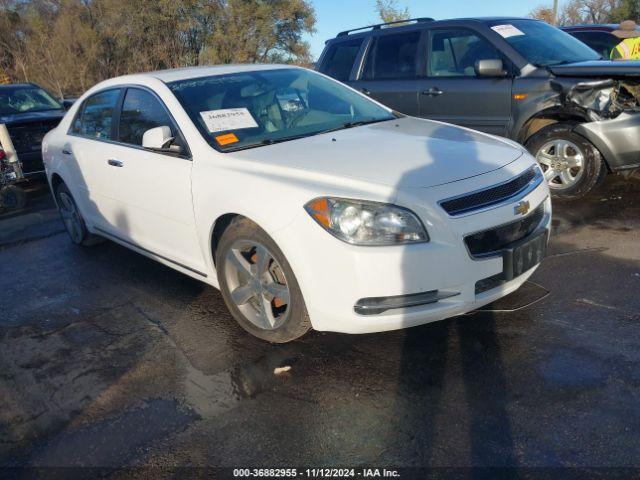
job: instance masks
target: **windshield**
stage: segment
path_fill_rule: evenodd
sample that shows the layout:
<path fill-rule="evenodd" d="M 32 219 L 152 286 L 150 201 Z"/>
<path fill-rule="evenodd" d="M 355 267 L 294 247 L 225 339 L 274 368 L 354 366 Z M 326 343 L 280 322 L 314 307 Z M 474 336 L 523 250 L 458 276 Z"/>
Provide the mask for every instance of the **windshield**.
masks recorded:
<path fill-rule="evenodd" d="M 319 74 L 304 69 L 293 68 L 246 72 L 185 80 L 173 82 L 169 86 L 208 142 L 221 152 L 256 147 L 313 135 L 333 130 L 396 118 L 389 111 L 342 85 Z"/>
<path fill-rule="evenodd" d="M 488 25 L 504 38 L 512 47 L 532 64 L 541 67 L 584 61 L 589 61 L 601 59 L 600 55 L 586 45 L 567 33 L 540 21 L 530 20 L 510 20 L 508 21 L 493 22 Z"/>
<path fill-rule="evenodd" d="M 53 97 L 41 88 L 30 86 L 16 86 L 14 87 L 6 87 L 0 88 L 0 115 L 5 116 L 29 112 L 33 112 L 51 110 L 59 110 L 63 108 Z"/>

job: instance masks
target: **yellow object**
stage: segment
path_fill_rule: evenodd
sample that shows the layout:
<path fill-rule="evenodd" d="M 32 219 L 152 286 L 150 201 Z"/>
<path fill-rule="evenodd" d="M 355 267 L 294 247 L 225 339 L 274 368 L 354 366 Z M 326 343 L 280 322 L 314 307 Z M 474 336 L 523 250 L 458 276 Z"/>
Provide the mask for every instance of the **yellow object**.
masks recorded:
<path fill-rule="evenodd" d="M 610 57 L 613 60 L 640 60 L 640 35 L 639 37 L 627 38 L 621 41 L 612 51 Z"/>

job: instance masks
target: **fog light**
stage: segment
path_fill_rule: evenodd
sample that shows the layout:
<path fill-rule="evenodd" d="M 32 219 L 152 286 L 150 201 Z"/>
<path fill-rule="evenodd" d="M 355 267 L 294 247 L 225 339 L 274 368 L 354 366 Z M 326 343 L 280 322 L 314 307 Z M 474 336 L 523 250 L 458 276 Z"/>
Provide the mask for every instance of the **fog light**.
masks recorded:
<path fill-rule="evenodd" d="M 455 296 L 460 295 L 460 292 L 441 292 L 437 290 L 433 290 L 420 293 L 396 296 L 384 297 L 373 297 L 360 299 L 354 307 L 355 312 L 361 315 L 373 315 L 382 313 L 388 310 L 415 307 L 435 303 L 441 300 Z"/>

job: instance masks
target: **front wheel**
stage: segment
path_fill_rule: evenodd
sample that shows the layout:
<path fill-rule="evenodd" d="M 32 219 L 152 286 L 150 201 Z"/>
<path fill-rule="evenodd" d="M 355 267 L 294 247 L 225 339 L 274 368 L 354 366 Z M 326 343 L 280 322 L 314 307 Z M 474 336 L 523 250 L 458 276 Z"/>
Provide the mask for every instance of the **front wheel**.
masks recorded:
<path fill-rule="evenodd" d="M 594 145 L 583 137 L 573 132 L 575 125 L 570 123 L 558 123 L 543 128 L 527 140 L 526 147 L 536 159 L 543 171 L 545 178 L 554 197 L 568 199 L 577 199 L 584 196 L 601 184 L 607 174 L 607 168 L 600 153 Z"/>
<path fill-rule="evenodd" d="M 226 304 L 233 316 L 242 328 L 255 336 L 273 343 L 284 343 L 297 339 L 310 330 L 311 326 L 302 295 L 294 274 L 285 257 L 273 240 L 259 227 L 247 219 L 237 219 L 226 229 L 221 238 L 216 251 L 216 266 L 221 291 Z"/>

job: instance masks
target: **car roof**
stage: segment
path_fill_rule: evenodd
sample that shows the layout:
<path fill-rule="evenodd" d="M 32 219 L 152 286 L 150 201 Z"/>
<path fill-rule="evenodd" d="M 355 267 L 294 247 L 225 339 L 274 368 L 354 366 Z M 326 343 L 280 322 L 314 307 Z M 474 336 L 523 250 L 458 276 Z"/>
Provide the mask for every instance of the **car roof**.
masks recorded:
<path fill-rule="evenodd" d="M 430 26 L 437 26 L 455 22 L 456 23 L 486 23 L 516 21 L 538 21 L 540 20 L 529 18 L 501 16 L 493 16 L 489 17 L 474 17 L 454 18 L 437 20 L 425 18 L 410 19 L 406 21 L 412 23 L 394 22 L 358 27 L 338 33 L 334 38 L 327 41 L 327 43 L 337 40 L 344 40 L 354 38 L 370 36 L 375 32 L 382 31 L 413 29 L 427 25 Z"/>
<path fill-rule="evenodd" d="M 139 74 L 141 76 L 152 77 L 160 80 L 165 83 L 196 78 L 246 72 L 291 68 L 299 68 L 292 65 L 276 64 L 230 64 L 228 65 L 221 65 L 179 68 L 156 71 Z M 124 79 L 128 77 L 118 77 Z"/>

